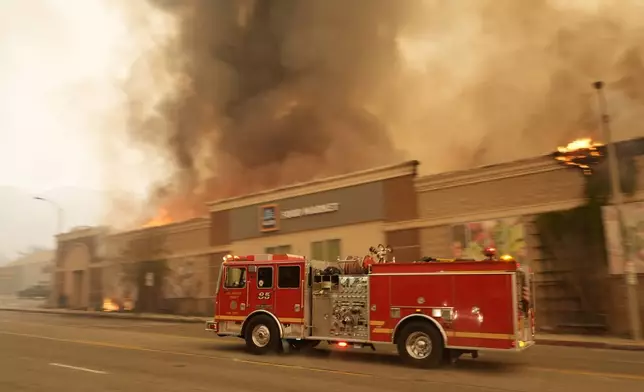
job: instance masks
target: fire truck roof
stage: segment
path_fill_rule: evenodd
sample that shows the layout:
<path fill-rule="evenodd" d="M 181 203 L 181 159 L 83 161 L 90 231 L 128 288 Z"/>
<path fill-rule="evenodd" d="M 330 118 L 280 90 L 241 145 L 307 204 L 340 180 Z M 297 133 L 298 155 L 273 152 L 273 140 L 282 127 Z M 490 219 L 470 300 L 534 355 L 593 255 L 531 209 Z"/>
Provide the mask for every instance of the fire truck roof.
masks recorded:
<path fill-rule="evenodd" d="M 438 262 L 404 263 L 389 263 L 375 264 L 371 266 L 371 274 L 419 273 L 456 272 L 475 272 L 479 273 L 492 272 L 510 272 L 515 271 L 519 268 L 519 264 L 515 262 L 497 261 L 456 261 L 452 262 Z"/>
<path fill-rule="evenodd" d="M 304 261 L 305 257 L 304 256 L 288 254 L 253 254 L 249 255 L 240 256 L 234 255 L 228 255 L 224 257 L 224 262 L 241 262 L 245 261 L 260 262 L 285 261 Z"/>

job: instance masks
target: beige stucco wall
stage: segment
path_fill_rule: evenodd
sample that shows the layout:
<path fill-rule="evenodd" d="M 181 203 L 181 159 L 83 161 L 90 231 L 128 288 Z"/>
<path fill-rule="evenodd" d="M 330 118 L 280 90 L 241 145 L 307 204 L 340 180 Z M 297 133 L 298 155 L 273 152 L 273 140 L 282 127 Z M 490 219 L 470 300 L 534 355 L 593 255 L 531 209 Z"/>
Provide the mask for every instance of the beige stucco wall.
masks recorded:
<path fill-rule="evenodd" d="M 159 282 L 164 299 L 205 298 L 209 297 L 208 280 L 210 253 L 218 251 L 209 246 L 210 224 L 209 219 L 196 219 L 189 221 L 176 223 L 169 225 L 113 234 L 107 238 L 108 259 L 103 268 L 103 277 L 104 297 L 122 300 L 125 294 L 132 295 L 135 300 L 137 293 L 137 286 L 124 282 L 122 263 L 126 263 L 165 259 L 168 270 L 166 276 Z M 140 241 L 144 244 L 146 239 L 153 239 L 149 255 L 144 245 L 136 245 L 142 247 L 136 250 L 134 259 L 126 251 L 133 241 Z"/>
<path fill-rule="evenodd" d="M 210 222 L 208 218 L 199 218 L 188 221 L 175 223 L 168 225 L 112 234 L 106 238 L 106 250 L 108 259 L 115 260 L 123 257 L 130 244 L 138 241 L 144 244 L 146 240 L 151 240 L 151 246 L 157 249 L 148 249 L 153 253 L 162 250 L 164 258 L 176 258 L 190 255 L 207 253 L 209 249 Z M 138 260 L 127 260 L 131 261 L 143 261 L 158 258 L 158 254 L 146 254 L 146 248 L 142 247 L 136 251 Z"/>
<path fill-rule="evenodd" d="M 66 252 L 61 269 L 65 277 L 64 279 L 63 294 L 67 296 L 69 306 L 73 308 L 83 308 L 89 306 L 89 265 L 91 260 L 91 256 L 89 250 L 85 244 L 75 244 L 70 246 L 69 250 Z M 74 275 L 75 271 L 81 271 L 82 275 L 80 288 L 80 292 L 76 292 L 75 281 Z"/>
<path fill-rule="evenodd" d="M 285 245 L 290 245 L 293 253 L 309 257 L 310 252 L 311 242 L 334 239 L 341 239 L 341 255 L 344 256 L 352 255 L 357 256 L 362 256 L 368 253 L 369 247 L 384 243 L 385 239 L 382 222 L 371 222 L 369 223 L 292 233 L 284 235 L 269 235 L 248 240 L 232 242 L 231 249 L 233 253 L 242 255 L 263 253 L 266 247 Z"/>

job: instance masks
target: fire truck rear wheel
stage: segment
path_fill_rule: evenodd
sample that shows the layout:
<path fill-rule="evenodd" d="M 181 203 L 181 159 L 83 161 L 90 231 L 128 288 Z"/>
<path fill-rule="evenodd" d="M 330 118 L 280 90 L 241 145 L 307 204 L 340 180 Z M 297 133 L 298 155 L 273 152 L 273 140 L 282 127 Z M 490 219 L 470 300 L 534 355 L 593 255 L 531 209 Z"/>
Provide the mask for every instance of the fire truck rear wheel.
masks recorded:
<path fill-rule="evenodd" d="M 442 337 L 437 328 L 427 322 L 421 321 L 413 321 L 403 327 L 398 339 L 397 344 L 398 352 L 404 362 L 415 367 L 426 368 L 432 368 L 440 366 L 443 356 L 444 347 Z"/>
<path fill-rule="evenodd" d="M 278 352 L 281 346 L 281 340 L 279 334 L 279 330 L 274 320 L 266 315 L 258 315 L 249 320 L 248 324 L 245 330 L 245 338 L 247 350 L 256 355 L 261 355 L 273 352 Z"/>

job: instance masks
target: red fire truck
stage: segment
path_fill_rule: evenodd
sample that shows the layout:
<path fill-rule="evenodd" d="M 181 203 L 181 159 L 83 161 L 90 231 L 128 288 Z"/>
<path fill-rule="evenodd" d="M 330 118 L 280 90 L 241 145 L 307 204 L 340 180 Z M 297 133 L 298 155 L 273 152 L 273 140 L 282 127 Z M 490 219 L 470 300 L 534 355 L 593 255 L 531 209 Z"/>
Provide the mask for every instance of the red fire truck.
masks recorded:
<path fill-rule="evenodd" d="M 371 255 L 335 261 L 317 261 L 294 255 L 260 254 L 244 256 L 225 256 L 216 289 L 214 320 L 206 323 L 206 330 L 221 336 L 235 336 L 245 339 L 247 348 L 257 355 L 281 350 L 283 341 L 295 349 L 313 347 L 322 342 L 341 347 L 371 347 L 375 344 L 387 343 L 396 345 L 400 355 L 407 363 L 420 367 L 434 367 L 454 360 L 464 353 L 476 358 L 479 350 L 522 351 L 535 343 L 533 295 L 531 273 L 509 257 L 495 258 L 493 249 L 486 250 L 487 260 L 480 261 L 425 258 L 421 261 L 405 262 L 387 261 L 387 254 L 392 249 L 381 246 L 370 249 Z"/>

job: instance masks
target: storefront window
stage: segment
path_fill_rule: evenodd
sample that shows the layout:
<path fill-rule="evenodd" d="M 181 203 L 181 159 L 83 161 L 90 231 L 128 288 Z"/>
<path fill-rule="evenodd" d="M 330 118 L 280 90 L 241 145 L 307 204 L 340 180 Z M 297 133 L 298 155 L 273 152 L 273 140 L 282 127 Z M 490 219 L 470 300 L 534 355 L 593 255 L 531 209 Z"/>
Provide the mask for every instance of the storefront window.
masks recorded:
<path fill-rule="evenodd" d="M 331 240 L 311 242 L 311 258 L 314 260 L 337 260 L 341 255 L 341 239 L 331 239 Z"/>
<path fill-rule="evenodd" d="M 310 256 L 312 260 L 324 260 L 324 242 L 322 241 L 311 242 L 311 256 Z"/>

